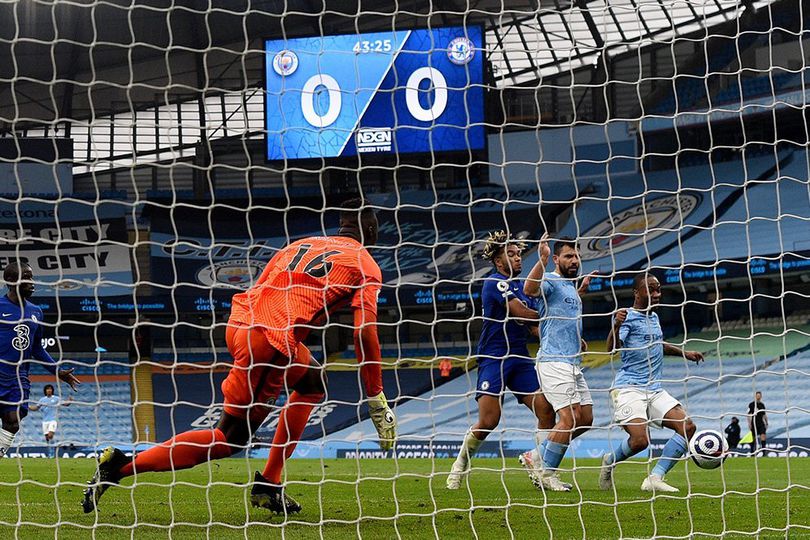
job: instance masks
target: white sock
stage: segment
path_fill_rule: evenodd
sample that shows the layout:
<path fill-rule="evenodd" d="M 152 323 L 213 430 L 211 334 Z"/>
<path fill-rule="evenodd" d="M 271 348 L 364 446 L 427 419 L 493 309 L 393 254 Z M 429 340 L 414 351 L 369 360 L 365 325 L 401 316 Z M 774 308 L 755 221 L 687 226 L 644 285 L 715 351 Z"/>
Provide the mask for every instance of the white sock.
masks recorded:
<path fill-rule="evenodd" d="M 456 461 L 466 466 L 469 461 L 475 454 L 483 441 L 479 440 L 474 436 L 472 431 L 468 431 L 466 434 Z"/>
<path fill-rule="evenodd" d="M 0 458 L 4 457 L 9 449 L 13 443 L 15 436 L 15 434 L 9 432 L 1 428 L 0 429 Z"/>
<path fill-rule="evenodd" d="M 538 429 L 535 433 L 534 437 L 536 442 L 535 448 L 531 451 L 534 462 L 538 464 L 542 462 L 541 457 L 539 450 L 542 445 L 545 441 L 547 437 L 551 430 L 542 429 Z"/>

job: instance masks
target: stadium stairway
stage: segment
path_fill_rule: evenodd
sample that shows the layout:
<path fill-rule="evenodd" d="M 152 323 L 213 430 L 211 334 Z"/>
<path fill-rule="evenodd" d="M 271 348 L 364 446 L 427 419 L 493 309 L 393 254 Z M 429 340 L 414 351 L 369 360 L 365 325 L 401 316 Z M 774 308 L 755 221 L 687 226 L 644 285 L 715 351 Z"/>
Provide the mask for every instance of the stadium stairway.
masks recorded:
<path fill-rule="evenodd" d="M 156 424 L 154 408 L 154 397 L 152 381 L 152 362 L 141 362 L 133 368 L 132 379 L 133 383 L 131 399 L 133 404 L 133 432 L 135 436 L 135 442 L 155 442 L 155 428 Z"/>
<path fill-rule="evenodd" d="M 68 395 L 72 395 L 74 401 L 67 407 L 60 407 L 57 412 L 59 427 L 56 437 L 57 444 L 81 446 L 130 445 L 132 442 L 132 414 L 130 381 L 128 375 L 100 375 L 90 381 L 87 377 L 82 377 L 83 382 L 76 393 L 71 394 L 69 389 L 62 384 L 61 395 L 63 399 L 67 399 Z M 44 442 L 41 426 L 41 413 L 32 411 L 21 423 L 20 433 L 15 441 L 15 446 L 43 446 Z M 32 378 L 31 401 L 35 402 L 43 395 L 43 387 L 53 379 L 44 381 L 38 376 Z"/>
<path fill-rule="evenodd" d="M 90 356 L 74 356 L 69 359 L 62 359 L 63 367 L 72 367 L 82 383 L 74 394 L 66 384 L 57 384 L 54 376 L 50 374 L 39 364 L 33 363 L 30 370 L 31 388 L 29 401 L 34 403 L 44 395 L 43 389 L 46 384 L 52 384 L 57 388 L 56 393 L 65 399 L 72 395 L 73 401 L 70 406 L 59 408 L 57 416 L 59 427 L 56 438 L 58 444 L 81 446 L 91 445 L 122 444 L 128 445 L 132 443 L 132 408 L 129 358 L 127 353 L 104 353 Z M 27 418 L 22 421 L 20 433 L 15 441 L 15 446 L 42 446 L 44 442 L 41 426 L 41 412 L 30 411 Z"/>
<path fill-rule="evenodd" d="M 700 428 L 723 429 L 733 415 L 739 417 L 745 430 L 745 415 L 755 389 L 763 392 L 771 423 L 771 436 L 810 437 L 810 394 L 806 390 L 810 383 L 810 327 L 804 326 L 780 333 L 757 332 L 752 338 L 742 330 L 723 334 L 704 333 L 691 337 L 685 347 L 703 351 L 708 360 L 699 365 L 679 359 L 669 359 L 664 366 L 664 386 L 683 403 Z M 473 369 L 396 407 L 402 439 L 414 441 L 459 441 L 477 419 L 477 409 L 474 397 L 478 370 Z M 584 371 L 594 398 L 594 428 L 582 438 L 617 441 L 624 437 L 623 432 L 611 424 L 609 393 L 615 373 L 615 364 L 603 363 Z M 488 440 L 508 445 L 520 440 L 530 440 L 535 429 L 535 421 L 532 413 L 508 394 L 504 399 L 501 424 Z M 375 441 L 377 433 L 370 421 L 366 420 L 328 436 L 325 440 L 335 442 Z M 653 438 L 665 437 L 664 431 L 654 430 Z M 677 336 L 670 342 L 679 343 Z"/>
<path fill-rule="evenodd" d="M 718 215 L 712 227 L 702 231 L 683 241 L 681 249 L 673 249 L 652 261 L 653 266 L 676 267 L 684 263 L 684 254 L 688 254 L 688 262 L 699 262 L 745 258 L 758 255 L 763 256 L 783 252 L 792 252 L 810 250 L 810 184 L 806 181 L 809 164 L 807 149 L 796 149 L 786 154 L 775 178 L 760 182 L 748 182 L 746 186 L 737 188 L 739 197 L 722 214 Z"/>

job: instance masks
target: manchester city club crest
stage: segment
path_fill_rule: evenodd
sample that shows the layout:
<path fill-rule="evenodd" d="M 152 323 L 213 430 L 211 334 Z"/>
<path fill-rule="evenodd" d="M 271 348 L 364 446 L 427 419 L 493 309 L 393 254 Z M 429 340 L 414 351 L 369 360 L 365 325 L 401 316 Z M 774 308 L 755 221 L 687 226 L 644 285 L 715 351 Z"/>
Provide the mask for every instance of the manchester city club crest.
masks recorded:
<path fill-rule="evenodd" d="M 448 47 L 447 52 L 449 60 L 454 64 L 459 65 L 464 65 L 470 62 L 474 58 L 475 50 L 473 42 L 465 37 L 457 37 L 451 41 Z"/>
<path fill-rule="evenodd" d="M 631 406 L 626 406 L 621 409 L 621 410 L 620 414 L 621 418 L 626 419 L 630 417 L 633 411 Z"/>
<path fill-rule="evenodd" d="M 282 50 L 276 54 L 273 60 L 273 68 L 276 73 L 281 76 L 288 76 L 294 73 L 297 69 L 299 62 L 297 55 L 293 51 L 287 50 Z"/>
<path fill-rule="evenodd" d="M 242 289 L 248 289 L 262 272 L 266 263 L 252 260 L 239 259 L 219 262 L 203 267 L 197 274 L 197 279 L 200 284 L 207 286 L 225 286 Z"/>
<path fill-rule="evenodd" d="M 646 201 L 632 206 L 620 212 L 615 213 L 590 228 L 581 235 L 586 241 L 580 250 L 582 260 L 591 260 L 609 256 L 650 242 L 654 239 L 669 232 L 678 231 L 683 227 L 686 220 L 698 207 L 701 201 L 700 195 L 696 193 L 681 193 Z"/>

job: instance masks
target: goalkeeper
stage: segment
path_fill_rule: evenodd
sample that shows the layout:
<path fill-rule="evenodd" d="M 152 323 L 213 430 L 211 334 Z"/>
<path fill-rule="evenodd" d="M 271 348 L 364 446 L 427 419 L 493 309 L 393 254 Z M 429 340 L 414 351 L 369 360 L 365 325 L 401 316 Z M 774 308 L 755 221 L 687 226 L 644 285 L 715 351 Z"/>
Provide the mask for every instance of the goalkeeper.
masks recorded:
<path fill-rule="evenodd" d="M 225 458 L 246 448 L 252 436 L 264 421 L 282 388 L 288 389 L 289 398 L 281 413 L 266 466 L 262 474 L 256 472 L 251 494 L 251 504 L 278 513 L 298 513 L 302 507 L 285 493 L 281 482 L 284 463 L 292 453 L 305 428 L 312 410 L 325 396 L 325 372 L 302 343 L 313 328 L 328 324 L 331 313 L 350 304 L 354 310 L 355 346 L 372 419 L 377 429 L 382 449 L 392 449 L 396 436 L 396 419 L 386 401 L 382 386 L 381 352 L 377 331 L 377 299 L 381 286 L 381 271 L 365 246 L 377 243 L 378 223 L 375 213 L 358 199 L 346 202 L 340 217 L 340 230 L 336 236 L 304 238 L 283 248 L 273 257 L 254 286 L 245 292 L 235 295 L 226 334 L 226 343 L 235 363 L 222 385 L 225 406 L 216 429 L 187 431 L 130 459 L 117 449 L 107 448 L 99 459 L 98 469 L 85 493 L 83 504 L 85 512 L 92 511 L 106 488 L 135 473 L 186 469 L 210 460 Z"/>

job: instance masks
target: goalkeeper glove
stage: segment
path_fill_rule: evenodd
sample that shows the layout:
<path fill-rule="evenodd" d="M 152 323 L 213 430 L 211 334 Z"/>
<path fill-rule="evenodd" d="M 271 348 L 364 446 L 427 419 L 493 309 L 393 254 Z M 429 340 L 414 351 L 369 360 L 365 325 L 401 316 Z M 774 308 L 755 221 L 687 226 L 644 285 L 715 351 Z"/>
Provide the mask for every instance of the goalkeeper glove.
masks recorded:
<path fill-rule="evenodd" d="M 396 418 L 393 412 L 388 405 L 385 395 L 381 393 L 368 399 L 369 409 L 370 416 L 378 433 L 381 448 L 386 451 L 392 449 L 396 440 L 397 434 L 397 427 Z"/>

